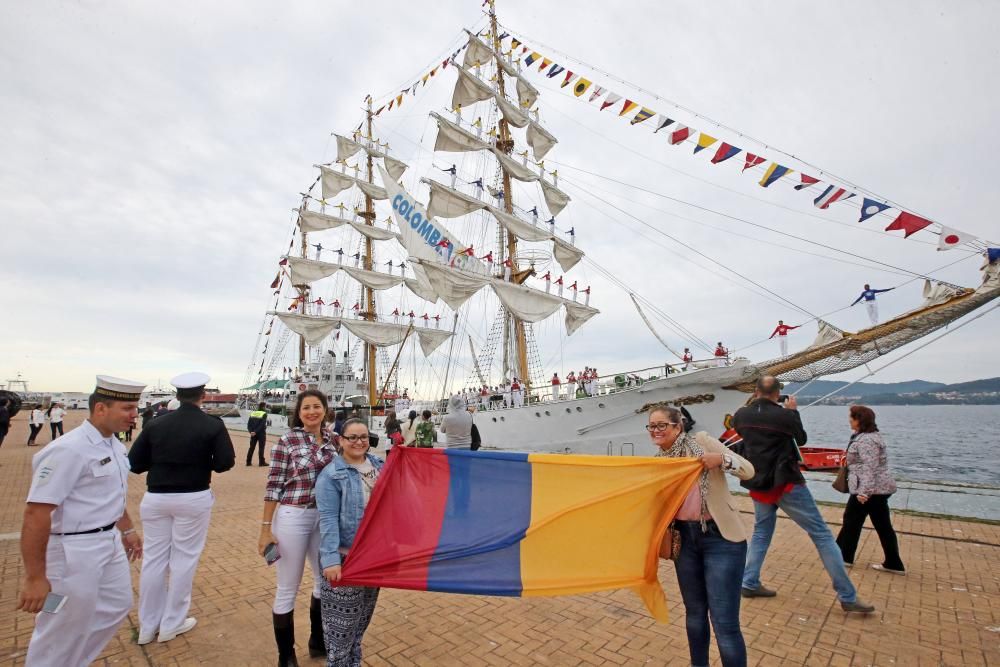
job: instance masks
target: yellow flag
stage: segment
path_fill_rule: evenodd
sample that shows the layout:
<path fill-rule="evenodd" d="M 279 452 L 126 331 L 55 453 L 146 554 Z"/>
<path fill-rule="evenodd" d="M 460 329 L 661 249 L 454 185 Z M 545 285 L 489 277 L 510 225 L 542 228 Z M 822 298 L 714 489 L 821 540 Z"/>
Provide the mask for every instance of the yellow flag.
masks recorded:
<path fill-rule="evenodd" d="M 630 100 L 626 99 L 620 112 L 619 115 L 622 116 L 634 109 L 638 104 Z"/>
<path fill-rule="evenodd" d="M 592 82 L 582 77 L 580 77 L 575 84 L 573 90 L 575 96 L 578 97 L 582 96 L 589 88 L 591 86 Z"/>

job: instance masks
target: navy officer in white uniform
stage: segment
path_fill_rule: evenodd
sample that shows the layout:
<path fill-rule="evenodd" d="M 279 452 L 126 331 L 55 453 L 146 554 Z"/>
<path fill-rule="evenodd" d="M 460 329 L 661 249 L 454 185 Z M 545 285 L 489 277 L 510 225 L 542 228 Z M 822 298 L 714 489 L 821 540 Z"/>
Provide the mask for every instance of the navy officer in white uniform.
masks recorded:
<path fill-rule="evenodd" d="M 59 612 L 38 614 L 24 664 L 29 667 L 74 667 L 91 664 L 113 637 L 132 606 L 132 590 L 129 562 L 142 557 L 142 542 L 126 509 L 126 497 L 129 466 L 125 448 L 113 434 L 123 431 L 137 418 L 138 401 L 145 384 L 107 376 L 97 376 L 97 385 L 89 400 L 89 417 L 80 426 L 58 438 L 32 457 L 33 475 L 23 519 L 21 549 L 25 572 L 18 598 L 18 609 L 33 613 L 41 610 L 49 593 L 65 596 L 65 604 Z"/>
<path fill-rule="evenodd" d="M 152 421 L 139 435 L 128 455 L 132 473 L 147 473 L 147 491 L 139 507 L 146 539 L 146 551 L 140 578 L 138 644 L 146 644 L 158 637 L 158 642 L 167 642 L 195 627 L 197 619 L 189 617 L 193 580 L 206 541 L 214 498 L 210 486 L 212 474 L 228 471 L 235 464 L 235 452 L 227 429 L 221 419 L 204 413 L 201 406 L 210 377 L 200 371 L 175 376 L 170 382 L 177 390 L 178 408 Z"/>

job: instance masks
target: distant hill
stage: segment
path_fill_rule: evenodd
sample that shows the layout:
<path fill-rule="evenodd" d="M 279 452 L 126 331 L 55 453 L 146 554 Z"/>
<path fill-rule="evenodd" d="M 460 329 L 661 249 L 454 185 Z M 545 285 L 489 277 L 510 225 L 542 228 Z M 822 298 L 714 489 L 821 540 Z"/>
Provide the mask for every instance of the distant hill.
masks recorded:
<path fill-rule="evenodd" d="M 892 383 L 857 383 L 824 400 L 822 404 L 843 405 L 861 401 L 873 405 L 934 405 L 957 404 L 1000 404 L 1000 377 L 953 384 L 949 384 L 920 380 Z M 786 388 L 786 393 L 798 393 L 800 400 L 815 400 L 845 386 L 848 382 L 817 380 L 806 386 L 802 383 L 790 383 Z"/>

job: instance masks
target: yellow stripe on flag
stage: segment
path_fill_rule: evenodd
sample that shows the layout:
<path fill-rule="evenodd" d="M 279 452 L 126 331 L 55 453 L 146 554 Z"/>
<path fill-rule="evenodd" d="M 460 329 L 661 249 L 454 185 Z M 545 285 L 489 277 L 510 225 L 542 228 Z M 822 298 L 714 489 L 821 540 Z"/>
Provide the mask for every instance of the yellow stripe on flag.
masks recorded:
<path fill-rule="evenodd" d="M 589 88 L 591 86 L 592 82 L 582 77 L 580 77 L 577 81 L 574 86 L 573 92 L 575 96 L 579 97 L 583 95 Z"/>
<path fill-rule="evenodd" d="M 643 107 L 629 123 L 633 125 L 643 122 L 651 117 L 656 113 L 653 110 Z"/>
<path fill-rule="evenodd" d="M 697 141 L 698 148 L 695 152 L 699 151 L 708 147 L 715 143 L 717 139 L 708 135 L 703 132 L 701 132 Z"/>
<path fill-rule="evenodd" d="M 611 457 L 575 455 L 529 454 L 532 467 L 532 496 L 530 524 L 520 545 L 522 596 L 544 596 L 574 594 L 628 587 L 637 592 L 652 615 L 661 622 L 667 621 L 666 601 L 657 577 L 659 545 L 669 522 L 673 518 L 701 471 L 700 461 L 691 458 Z"/>
<path fill-rule="evenodd" d="M 634 109 L 638 104 L 630 100 L 626 99 L 620 112 L 619 115 L 622 116 Z"/>

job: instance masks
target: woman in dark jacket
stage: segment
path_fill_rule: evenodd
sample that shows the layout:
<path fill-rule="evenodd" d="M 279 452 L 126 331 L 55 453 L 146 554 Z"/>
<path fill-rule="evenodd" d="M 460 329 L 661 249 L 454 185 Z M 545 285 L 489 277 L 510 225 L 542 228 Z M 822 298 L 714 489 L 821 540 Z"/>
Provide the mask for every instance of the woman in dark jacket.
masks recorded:
<path fill-rule="evenodd" d="M 844 513 L 842 527 L 837 539 L 846 565 L 852 566 L 865 518 L 869 517 L 878 535 L 884 554 L 883 564 L 871 564 L 872 569 L 901 575 L 905 574 L 905 568 L 900 558 L 897 537 L 892 525 L 888 501 L 897 488 L 888 466 L 886 447 L 876 425 L 874 412 L 866 406 L 855 405 L 850 407 L 849 419 L 853 434 L 848 445 L 845 464 L 848 468 L 847 477 L 850 496 Z"/>

